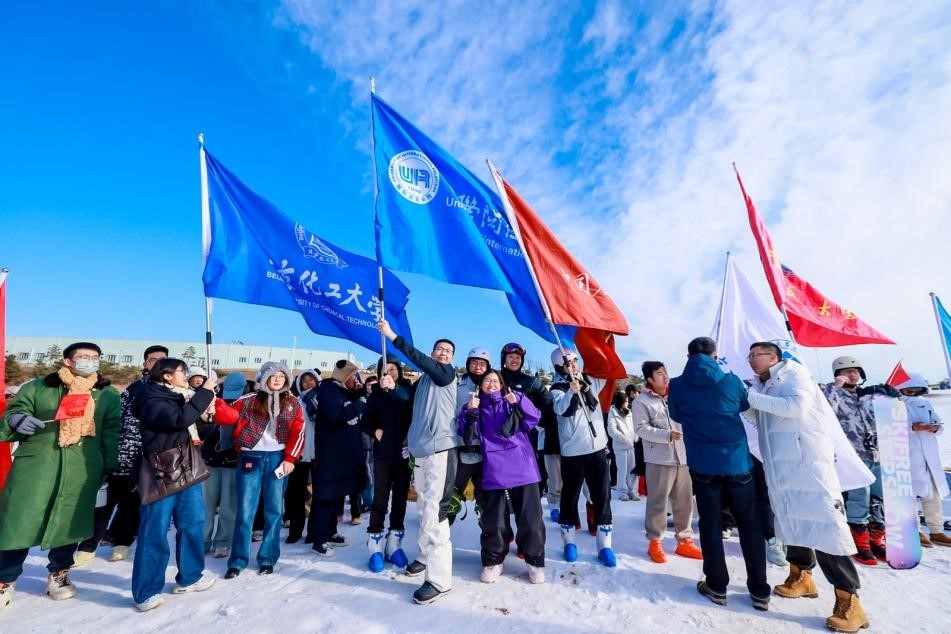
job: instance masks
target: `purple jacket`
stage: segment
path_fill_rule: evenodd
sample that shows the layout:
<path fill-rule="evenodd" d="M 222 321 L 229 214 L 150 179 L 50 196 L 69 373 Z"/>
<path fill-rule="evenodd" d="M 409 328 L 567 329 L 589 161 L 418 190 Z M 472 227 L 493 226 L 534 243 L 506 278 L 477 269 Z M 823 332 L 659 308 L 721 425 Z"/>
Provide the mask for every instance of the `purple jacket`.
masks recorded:
<path fill-rule="evenodd" d="M 479 393 L 480 404 L 476 413 L 475 428 L 481 442 L 483 457 L 483 488 L 487 490 L 508 489 L 539 482 L 540 478 L 536 456 L 527 433 L 539 423 L 540 412 L 531 401 L 520 392 L 515 392 L 519 400 L 514 406 L 505 401 L 501 392 L 491 394 Z M 522 410 L 523 422 L 512 437 L 506 438 L 501 435 L 501 428 L 513 406 Z M 463 409 L 458 418 L 460 434 L 464 434 L 470 410 Z"/>

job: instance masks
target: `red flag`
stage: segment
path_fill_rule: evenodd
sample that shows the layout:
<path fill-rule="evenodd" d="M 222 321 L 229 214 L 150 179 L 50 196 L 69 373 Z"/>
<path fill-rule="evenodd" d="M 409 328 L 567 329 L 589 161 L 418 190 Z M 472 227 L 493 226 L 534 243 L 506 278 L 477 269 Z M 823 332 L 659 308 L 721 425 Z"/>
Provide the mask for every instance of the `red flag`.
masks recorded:
<path fill-rule="evenodd" d="M 628 335 L 628 326 L 625 317 L 604 290 L 583 266 L 573 257 L 552 232 L 513 188 L 499 176 L 514 214 L 530 266 L 533 270 L 554 324 L 578 326 L 575 343 L 584 362 L 584 371 L 591 376 L 602 378 L 626 378 L 627 372 L 615 351 L 613 334 Z"/>
<path fill-rule="evenodd" d="M 910 375 L 904 370 L 901 359 L 891 373 L 886 381 L 886 384 L 896 387 L 911 379 Z"/>
<path fill-rule="evenodd" d="M 5 394 L 6 389 L 5 382 L 6 361 L 5 360 L 5 319 L 6 287 L 5 283 L 7 275 L 6 269 L 0 272 L 0 414 L 1 416 L 6 407 Z M 0 489 L 1 491 L 12 463 L 11 454 L 11 444 L 0 441 Z"/>
<path fill-rule="evenodd" d="M 737 177 L 747 208 L 750 225 L 758 247 L 760 258 L 776 304 L 781 311 L 784 307 L 795 340 L 798 344 L 809 347 L 833 347 L 866 343 L 891 344 L 896 343 L 861 320 L 851 311 L 832 301 L 810 284 L 781 263 L 764 224 L 751 199 L 746 192 L 738 171 Z"/>
<path fill-rule="evenodd" d="M 82 417 L 89 403 L 91 396 L 90 394 L 67 394 L 61 400 L 58 408 L 54 416 L 54 421 L 60 421 Z"/>

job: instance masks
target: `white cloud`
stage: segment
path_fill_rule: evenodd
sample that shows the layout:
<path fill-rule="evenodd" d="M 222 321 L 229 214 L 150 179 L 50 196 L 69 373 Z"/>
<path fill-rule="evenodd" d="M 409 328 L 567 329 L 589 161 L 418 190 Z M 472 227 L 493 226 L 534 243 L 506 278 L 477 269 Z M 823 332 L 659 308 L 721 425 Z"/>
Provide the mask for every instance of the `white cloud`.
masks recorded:
<path fill-rule="evenodd" d="M 947 241 L 951 236 L 951 181 L 947 178 L 951 140 L 951 11 L 939 3 L 787 3 L 720 2 L 712 15 L 704 5 L 668 8 L 646 16 L 627 3 L 603 2 L 588 16 L 551 3 L 451 3 L 437 9 L 432 3 L 406 2 L 395 5 L 355 2 L 333 8 L 307 0 L 287 0 L 277 22 L 300 30 L 302 40 L 342 81 L 351 83 L 356 113 L 365 113 L 369 75 L 377 75 L 380 94 L 475 170 L 490 156 L 576 255 L 585 262 L 628 316 L 633 336 L 620 340 L 623 357 L 633 367 L 646 357 L 666 359 L 676 369 L 690 337 L 708 333 L 717 302 L 725 250 L 733 249 L 741 265 L 766 294 L 731 164 L 735 159 L 786 263 L 817 287 L 899 342 L 900 347 L 860 347 L 874 377 L 884 377 L 899 357 L 933 378 L 945 374 L 926 292 L 934 290 L 951 302 Z M 839 351 L 822 351 L 823 367 Z"/>

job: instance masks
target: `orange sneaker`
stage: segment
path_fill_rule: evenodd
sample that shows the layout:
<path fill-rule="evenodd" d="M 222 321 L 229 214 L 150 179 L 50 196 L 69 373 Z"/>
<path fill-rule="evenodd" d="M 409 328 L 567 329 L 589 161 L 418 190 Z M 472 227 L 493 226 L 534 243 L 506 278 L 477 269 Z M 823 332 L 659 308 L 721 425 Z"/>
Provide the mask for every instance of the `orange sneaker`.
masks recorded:
<path fill-rule="evenodd" d="M 694 543 L 691 538 L 686 538 L 678 544 L 675 553 L 683 557 L 700 560 L 703 560 L 702 551 Z"/>
<path fill-rule="evenodd" d="M 662 547 L 662 544 L 661 540 L 650 540 L 648 550 L 648 554 L 652 561 L 656 563 L 666 563 L 667 559 Z"/>

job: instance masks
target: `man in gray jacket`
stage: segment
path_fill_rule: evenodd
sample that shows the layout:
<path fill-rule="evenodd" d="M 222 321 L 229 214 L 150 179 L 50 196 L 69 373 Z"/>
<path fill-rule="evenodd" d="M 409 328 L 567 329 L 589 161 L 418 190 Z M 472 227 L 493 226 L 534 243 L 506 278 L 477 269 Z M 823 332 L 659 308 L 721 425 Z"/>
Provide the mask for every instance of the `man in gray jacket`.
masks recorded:
<path fill-rule="evenodd" d="M 407 576 L 416 576 L 425 573 L 425 583 L 414 592 L 414 601 L 419 604 L 431 603 L 450 591 L 452 582 L 452 551 L 448 513 L 455 478 L 456 453 L 459 437 L 455 430 L 456 395 L 456 375 L 452 363 L 455 347 L 449 339 L 437 339 L 430 355 L 421 352 L 395 333 L 385 319 L 379 319 L 378 330 L 423 374 L 415 385 L 412 420 L 407 437 L 408 448 L 415 461 L 414 473 L 419 517 L 419 551 L 416 559 L 406 567 Z"/>
<path fill-rule="evenodd" d="M 667 405 L 669 376 L 663 363 L 656 361 L 646 361 L 641 365 L 646 387 L 631 405 L 635 432 L 643 441 L 647 491 L 647 507 L 645 513 L 645 529 L 649 540 L 648 555 L 656 563 L 666 563 L 667 559 L 662 546 L 662 539 L 666 529 L 666 511 L 668 498 L 673 512 L 677 554 L 687 558 L 702 559 L 701 550 L 694 544 L 691 526 L 692 514 L 692 484 L 687 464 L 681 425 L 671 419 Z"/>

